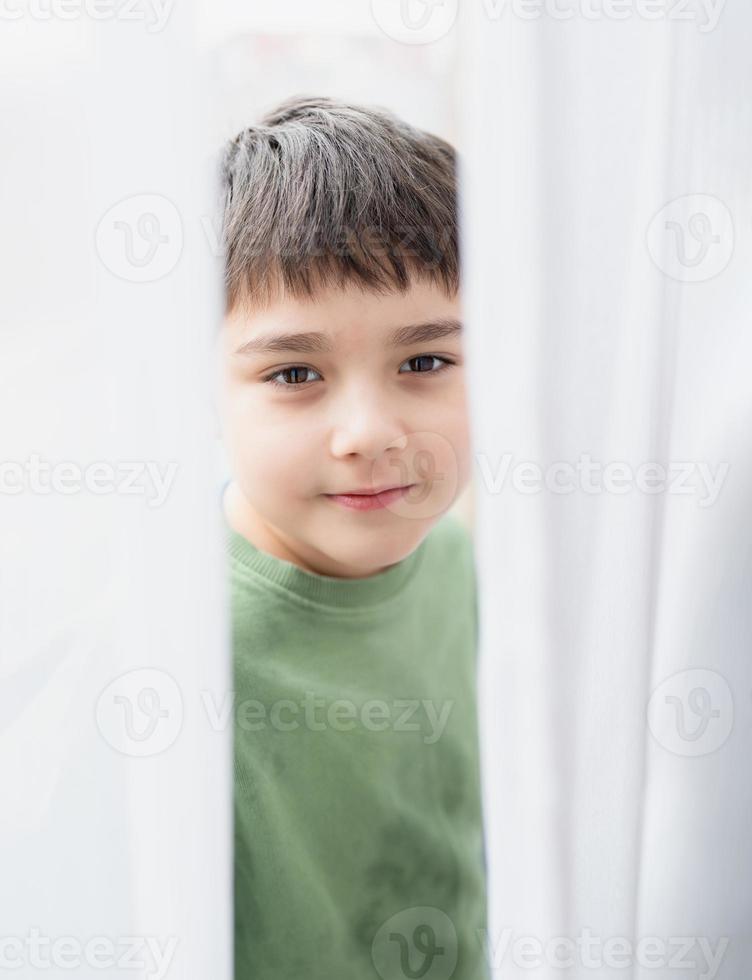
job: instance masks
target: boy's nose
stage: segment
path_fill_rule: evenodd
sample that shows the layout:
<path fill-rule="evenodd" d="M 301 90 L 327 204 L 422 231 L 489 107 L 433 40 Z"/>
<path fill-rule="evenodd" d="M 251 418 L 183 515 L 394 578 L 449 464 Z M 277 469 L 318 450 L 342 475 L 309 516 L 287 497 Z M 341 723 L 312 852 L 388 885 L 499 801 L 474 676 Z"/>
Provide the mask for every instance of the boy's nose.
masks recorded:
<path fill-rule="evenodd" d="M 406 447 L 409 430 L 404 421 L 386 404 L 383 398 L 362 396 L 350 404 L 341 403 L 338 410 L 338 415 L 332 429 L 330 440 L 330 448 L 333 456 L 338 458 L 355 455 L 361 455 L 373 460 L 377 460 L 390 449 L 402 449 Z"/>

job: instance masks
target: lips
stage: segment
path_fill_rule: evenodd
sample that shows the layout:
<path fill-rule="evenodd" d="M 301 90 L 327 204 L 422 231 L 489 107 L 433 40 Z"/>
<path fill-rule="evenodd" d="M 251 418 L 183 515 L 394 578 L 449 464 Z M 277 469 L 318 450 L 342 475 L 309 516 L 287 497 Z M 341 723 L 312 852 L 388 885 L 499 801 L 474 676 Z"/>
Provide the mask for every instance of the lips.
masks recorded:
<path fill-rule="evenodd" d="M 396 485 L 388 485 L 377 489 L 367 488 L 363 488 L 343 491 L 339 493 L 329 495 L 332 496 L 373 496 L 393 490 L 400 489 L 408 489 L 410 485 L 404 485 L 398 484 Z"/>
<path fill-rule="evenodd" d="M 371 511 L 385 508 L 401 499 L 414 484 L 393 486 L 379 491 L 370 490 L 337 494 L 326 494 L 325 496 L 328 500 L 352 510 L 361 511 Z"/>

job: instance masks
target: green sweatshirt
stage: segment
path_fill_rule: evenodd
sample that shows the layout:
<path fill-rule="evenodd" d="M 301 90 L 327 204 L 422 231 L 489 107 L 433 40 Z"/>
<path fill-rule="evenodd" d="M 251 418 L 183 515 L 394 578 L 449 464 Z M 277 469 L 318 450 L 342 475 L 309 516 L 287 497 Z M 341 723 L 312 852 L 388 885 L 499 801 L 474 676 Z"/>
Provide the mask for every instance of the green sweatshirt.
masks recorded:
<path fill-rule="evenodd" d="M 457 517 L 446 513 L 408 557 L 379 574 L 363 579 L 338 579 L 311 573 L 259 550 L 226 525 L 231 581 L 235 700 L 234 840 L 235 980 L 481 980 L 488 975 L 479 932 L 486 929 L 484 854 L 480 798 L 476 703 L 477 606 L 472 538 Z"/>

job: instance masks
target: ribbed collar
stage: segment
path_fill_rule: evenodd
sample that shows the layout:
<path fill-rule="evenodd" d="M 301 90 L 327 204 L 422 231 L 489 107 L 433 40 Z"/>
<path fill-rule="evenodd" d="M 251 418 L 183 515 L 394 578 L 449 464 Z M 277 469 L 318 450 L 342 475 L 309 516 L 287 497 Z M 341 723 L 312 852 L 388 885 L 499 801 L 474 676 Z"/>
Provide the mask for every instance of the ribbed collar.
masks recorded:
<path fill-rule="evenodd" d="M 425 551 L 427 539 L 423 539 L 419 546 L 405 558 L 381 572 L 364 578 L 338 578 L 310 572 L 259 549 L 231 527 L 224 518 L 227 546 L 229 554 L 256 575 L 298 597 L 323 606 L 339 608 L 354 609 L 373 607 L 398 595 L 417 572 Z"/>

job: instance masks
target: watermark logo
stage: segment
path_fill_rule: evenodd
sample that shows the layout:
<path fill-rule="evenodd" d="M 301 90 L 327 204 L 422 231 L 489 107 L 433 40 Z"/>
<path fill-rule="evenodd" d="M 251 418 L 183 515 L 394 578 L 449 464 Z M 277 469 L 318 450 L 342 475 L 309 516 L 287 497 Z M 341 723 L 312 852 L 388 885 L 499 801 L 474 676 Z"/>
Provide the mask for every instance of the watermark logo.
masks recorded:
<path fill-rule="evenodd" d="M 734 252 L 734 226 L 731 212 L 724 202 L 714 196 L 694 194 L 678 198 L 666 205 L 655 215 L 647 229 L 647 248 L 656 266 L 669 277 L 681 282 L 702 282 L 718 276 L 728 265 Z"/>
<path fill-rule="evenodd" d="M 414 45 L 432 43 L 447 35 L 456 21 L 458 10 L 458 0 L 372 0 L 371 8 L 373 17 L 378 26 L 387 36 L 401 43 Z"/>
<path fill-rule="evenodd" d="M 424 980 L 449 980 L 455 970 L 457 961 L 457 936 L 453 922 L 445 912 L 435 907 L 411 907 L 402 910 L 389 918 L 381 925 L 373 939 L 371 953 L 375 969 L 382 980 L 394 980 L 420 978 Z"/>
<path fill-rule="evenodd" d="M 119 278 L 133 282 L 153 282 L 169 274 L 179 261 L 183 245 L 183 228 L 179 210 L 168 198 L 157 194 L 142 194 L 129 197 L 117 203 L 101 217 L 96 230 L 96 248 L 101 261 L 110 272 Z"/>
<path fill-rule="evenodd" d="M 719 749 L 727 740 L 733 728 L 734 710 L 732 693 L 725 678 L 717 672 L 705 669 L 689 669 L 677 673 L 663 681 L 654 691 L 648 704 L 647 716 L 650 732 L 662 747 L 679 756 L 692 757 L 707 755 Z"/>
<path fill-rule="evenodd" d="M 176 740 L 182 728 L 183 704 L 178 684 L 166 671 L 153 668 L 139 668 L 125 673 L 113 681 L 101 693 L 96 704 L 96 722 L 100 732 L 110 745 L 123 754 L 134 757 L 154 756 L 164 751 Z"/>
<path fill-rule="evenodd" d="M 693 23 L 702 34 L 713 32 L 719 24 L 726 0 L 473 0 L 481 5 L 483 13 L 489 22 L 499 22 L 505 15 L 524 22 L 536 22 L 544 18 L 552 22 L 581 21 L 611 21 L 620 22 L 634 19 L 652 22 Z M 377 25 L 390 37 L 405 44 L 422 44 L 434 41 L 448 33 L 457 19 L 458 0 L 372 0 L 372 13 Z"/>
<path fill-rule="evenodd" d="M 400 455 L 388 459 L 387 473 L 382 473 L 383 463 L 374 463 L 372 470 L 372 485 L 398 485 L 409 487 L 401 496 L 389 503 L 386 509 L 397 516 L 418 520 L 431 519 L 443 513 L 456 495 L 459 478 L 458 458 L 453 446 L 444 436 L 434 432 L 414 432 L 395 441 L 393 448 L 401 451 Z"/>

